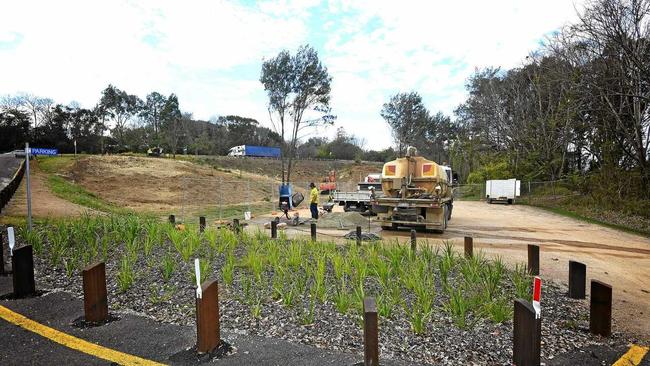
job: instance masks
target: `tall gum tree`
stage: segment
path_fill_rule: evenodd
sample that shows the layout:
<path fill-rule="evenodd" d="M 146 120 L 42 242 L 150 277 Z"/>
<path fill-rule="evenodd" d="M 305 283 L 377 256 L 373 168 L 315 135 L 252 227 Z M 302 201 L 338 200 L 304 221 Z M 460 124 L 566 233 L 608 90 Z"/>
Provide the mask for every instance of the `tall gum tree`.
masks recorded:
<path fill-rule="evenodd" d="M 262 66 L 260 80 L 268 96 L 268 109 L 270 118 L 274 128 L 281 137 L 284 144 L 282 148 L 282 184 L 290 183 L 292 166 L 296 151 L 297 143 L 305 130 L 314 127 L 333 124 L 335 117 L 331 113 L 330 101 L 331 83 L 332 79 L 326 67 L 320 62 L 317 52 L 310 45 L 304 45 L 299 48 L 295 55 L 285 50 L 281 51 L 277 56 L 264 62 Z"/>

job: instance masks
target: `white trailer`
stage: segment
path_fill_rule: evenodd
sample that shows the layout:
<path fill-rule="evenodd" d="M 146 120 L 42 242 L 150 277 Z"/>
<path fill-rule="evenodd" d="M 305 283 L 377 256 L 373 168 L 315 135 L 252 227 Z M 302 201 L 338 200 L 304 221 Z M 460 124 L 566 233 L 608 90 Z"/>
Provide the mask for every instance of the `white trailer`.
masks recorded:
<path fill-rule="evenodd" d="M 514 179 L 502 180 L 486 180 L 486 201 L 490 204 L 495 201 L 501 201 L 510 204 L 514 203 L 516 198 L 520 196 L 520 187 L 521 181 L 513 178 Z"/>

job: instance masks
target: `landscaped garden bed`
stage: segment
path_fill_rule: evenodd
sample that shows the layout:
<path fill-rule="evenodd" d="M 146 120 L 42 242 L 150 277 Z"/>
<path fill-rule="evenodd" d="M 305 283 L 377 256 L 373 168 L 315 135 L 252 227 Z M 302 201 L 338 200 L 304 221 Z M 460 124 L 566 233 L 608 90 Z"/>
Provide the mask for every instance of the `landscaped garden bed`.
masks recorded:
<path fill-rule="evenodd" d="M 523 264 L 510 269 L 498 258 L 486 258 L 480 253 L 466 259 L 455 251 L 452 242 L 419 242 L 417 252 L 397 242 L 347 243 L 320 242 L 282 237 L 272 240 L 266 232 L 252 231 L 236 234 L 232 230 L 208 228 L 203 234 L 193 225 L 178 227 L 152 218 L 133 215 L 112 215 L 42 222 L 30 233 L 20 229 L 20 240 L 34 246 L 37 287 L 48 290 L 63 289 L 82 297 L 80 269 L 96 261 L 106 262 L 110 311 L 134 311 L 164 322 L 194 325 L 194 258 L 200 258 L 202 280 L 215 277 L 219 280 L 222 329 L 284 339 L 335 350 L 362 352 L 362 299 L 367 296 L 376 297 L 379 319 L 381 357 L 435 364 L 510 364 L 512 356 L 512 312 L 514 298 L 530 299 L 532 281 Z M 542 298 L 542 358 L 548 360 L 559 354 L 594 343 L 621 342 L 620 334 L 606 341 L 588 334 L 588 313 L 583 302 L 566 298 L 566 288 L 546 282 Z"/>

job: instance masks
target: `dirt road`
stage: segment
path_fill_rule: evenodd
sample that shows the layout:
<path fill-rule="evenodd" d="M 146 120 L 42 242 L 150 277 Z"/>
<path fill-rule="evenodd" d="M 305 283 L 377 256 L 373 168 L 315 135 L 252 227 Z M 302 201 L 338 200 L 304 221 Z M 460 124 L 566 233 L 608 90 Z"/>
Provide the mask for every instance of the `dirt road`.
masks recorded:
<path fill-rule="evenodd" d="M 94 210 L 73 203 L 58 197 L 53 194 L 50 190 L 47 183 L 47 175 L 38 168 L 38 162 L 32 163 L 31 176 L 32 206 L 32 213 L 33 217 L 43 218 L 52 217 L 77 216 L 85 212 L 93 213 Z M 26 199 L 26 179 L 23 179 L 19 187 L 7 207 L 4 214 L 8 216 L 25 217 L 27 212 Z"/>

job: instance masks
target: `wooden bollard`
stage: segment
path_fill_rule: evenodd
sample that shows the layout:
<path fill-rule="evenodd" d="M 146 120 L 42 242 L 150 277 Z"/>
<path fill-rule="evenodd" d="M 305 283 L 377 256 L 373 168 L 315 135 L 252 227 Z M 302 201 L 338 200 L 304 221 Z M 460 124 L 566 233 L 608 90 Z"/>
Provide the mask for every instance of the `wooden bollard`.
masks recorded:
<path fill-rule="evenodd" d="M 473 255 L 473 238 L 469 236 L 465 236 L 464 239 L 464 254 L 466 258 L 471 258 Z"/>
<path fill-rule="evenodd" d="M 105 263 L 101 262 L 90 265 L 82 270 L 83 279 L 84 307 L 85 321 L 90 322 L 102 322 L 108 320 L 108 308 L 106 282 L 105 267 Z"/>
<path fill-rule="evenodd" d="M 233 219 L 233 224 L 232 222 L 233 229 L 236 234 L 239 234 L 241 229 L 239 219 Z"/>
<path fill-rule="evenodd" d="M 517 366 L 536 366 L 540 365 L 541 348 L 541 319 L 535 319 L 535 311 L 531 303 L 523 299 L 515 299 L 514 304 L 513 335 L 513 364 Z"/>
<path fill-rule="evenodd" d="M 411 250 L 414 254 L 417 250 L 417 237 L 416 230 L 414 229 L 412 229 L 410 233 L 410 240 Z"/>
<path fill-rule="evenodd" d="M 276 220 L 272 220 L 274 221 L 271 221 L 271 238 L 273 239 L 277 239 L 277 226 L 278 222 Z"/>
<path fill-rule="evenodd" d="M 528 271 L 530 275 L 539 275 L 539 246 L 530 244 L 527 246 L 528 252 Z"/>
<path fill-rule="evenodd" d="M 357 245 L 361 245 L 362 237 L 362 233 L 361 226 L 357 226 L 356 229 L 356 241 Z"/>
<path fill-rule="evenodd" d="M 199 230 L 200 232 L 204 232 L 206 227 L 206 218 L 204 216 L 200 216 L 199 219 Z"/>
<path fill-rule="evenodd" d="M 364 366 L 378 366 L 379 364 L 378 324 L 378 320 L 376 302 L 374 298 L 370 297 L 366 297 L 363 302 L 364 320 Z"/>
<path fill-rule="evenodd" d="M 168 220 L 170 224 L 174 225 L 175 223 L 175 215 L 169 215 Z"/>
<path fill-rule="evenodd" d="M 197 329 L 197 351 L 200 353 L 208 353 L 214 350 L 220 344 L 220 328 L 218 288 L 218 284 L 217 280 L 208 280 L 203 283 L 201 287 L 202 291 L 202 297 L 196 299 Z"/>
<path fill-rule="evenodd" d="M 33 255 L 32 245 L 27 245 L 13 250 L 12 262 L 13 276 L 13 292 L 15 297 L 19 298 L 35 294 L 36 293 L 34 276 Z"/>
<path fill-rule="evenodd" d="M 316 223 L 311 223 L 310 227 L 311 235 L 311 239 L 312 241 L 316 241 L 317 239 L 317 227 Z"/>
<path fill-rule="evenodd" d="M 584 299 L 586 290 L 586 265 L 582 263 L 574 261 L 569 261 L 569 297 L 573 299 Z"/>
<path fill-rule="evenodd" d="M 591 283 L 590 306 L 590 333 L 607 337 L 611 335 L 611 321 L 612 299 L 612 286 L 597 280 L 592 280 Z"/>

